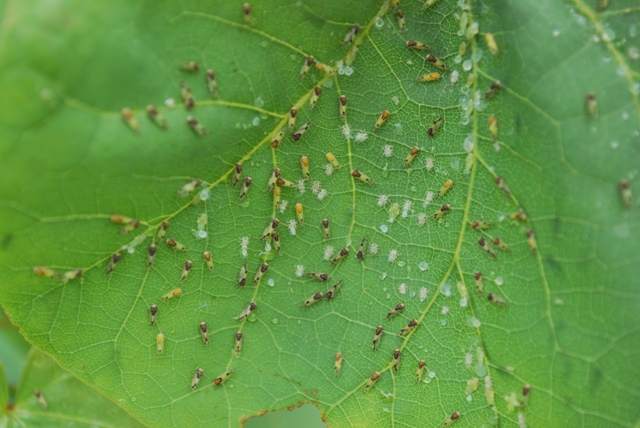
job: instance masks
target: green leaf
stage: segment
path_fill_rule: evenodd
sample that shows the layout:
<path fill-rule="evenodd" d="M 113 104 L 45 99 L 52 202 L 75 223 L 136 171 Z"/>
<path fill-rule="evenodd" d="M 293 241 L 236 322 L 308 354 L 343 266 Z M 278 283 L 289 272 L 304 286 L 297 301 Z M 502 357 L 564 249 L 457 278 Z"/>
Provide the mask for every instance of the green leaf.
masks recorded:
<path fill-rule="evenodd" d="M 8 1 L 1 34 L 0 115 L 0 302 L 31 342 L 150 426 L 234 425 L 262 411 L 315 403 L 331 426 L 439 426 L 456 410 L 462 415 L 456 426 L 516 426 L 524 419 L 529 426 L 636 426 L 640 415 L 637 367 L 639 307 L 635 288 L 640 237 L 638 207 L 626 210 L 617 187 L 622 178 L 637 188 L 640 111 L 638 96 L 638 10 L 632 1 L 617 0 L 602 14 L 583 2 L 520 1 L 470 2 L 469 23 L 480 25 L 477 37 L 458 36 L 463 2 L 441 0 L 423 12 L 420 2 L 402 1 L 408 32 L 400 33 L 395 16 L 379 1 L 255 2 L 249 29 L 236 2 L 165 1 L 21 1 Z M 283 177 L 298 182 L 300 155 L 309 156 L 311 178 L 304 193 L 283 187 L 284 213 L 274 209 L 272 195 L 264 191 L 273 167 L 281 168 Z M 153 267 L 147 270 L 147 239 L 129 252 L 125 246 L 142 233 L 155 234 L 164 219 L 171 223 L 168 234 L 191 250 L 183 253 L 160 244 Z M 352 66 L 334 78 L 313 68 L 304 79 L 297 79 L 306 54 L 329 65 L 353 52 L 359 47 Z M 294 105 L 299 109 L 296 127 L 312 119 L 311 129 L 296 143 L 287 135 L 276 150 L 269 145 Z M 283 255 L 267 252 L 259 238 L 272 217 L 278 216 Z M 205 181 L 211 196 L 196 205 L 176 192 L 194 177 Z M 254 182 L 242 203 L 230 181 L 236 161 Z M 83 276 L 67 282 L 33 275 L 33 266 L 47 266 L 59 273 L 83 267 Z M 437 82 L 419 83 L 417 77 L 437 70 L 424 60 L 425 53 L 433 53 L 450 67 Z M 477 244 L 479 237 L 503 239 L 513 251 L 491 259 Z M 342 279 L 336 298 L 303 309 L 302 301 Z M 108 219 L 113 212 L 141 220 L 141 227 L 124 236 Z M 166 116 L 170 130 L 159 130 L 143 112 L 151 102 Z M 306 224 L 291 235 L 287 227 L 297 202 L 303 204 Z M 350 249 L 348 257 L 333 267 L 323 258 L 327 246 Z M 337 100 L 342 93 L 348 97 L 349 140 L 343 135 Z M 204 69 L 215 69 L 221 97 L 212 100 L 207 91 Z M 180 101 L 180 82 L 191 86 L 197 106 L 188 112 Z M 137 136 L 119 117 L 122 107 L 130 107 L 142 130 Z M 331 274 L 327 284 L 296 276 L 297 267 Z M 448 178 L 455 183 L 449 194 L 423 207 L 427 192 L 438 192 Z M 585 111 L 585 94 L 596 94 L 599 118 L 590 120 Z M 442 219 L 419 225 L 420 215 L 432 216 L 444 202 L 452 208 Z M 354 46 L 342 47 L 340 43 L 355 21 L 361 25 Z M 200 138 L 185 123 L 192 114 L 211 134 Z M 198 215 L 208 212 L 207 238 L 195 238 Z M 333 152 L 343 167 L 327 176 L 325 153 Z M 490 115 L 498 117 L 499 143 L 493 143 L 487 126 Z M 411 51 L 404 45 L 408 38 L 429 43 L 430 51 Z M 253 300 L 258 308 L 246 322 L 233 319 Z M 364 385 L 375 370 L 383 373 L 378 384 L 363 396 Z M 524 384 L 532 386 L 530 403 L 523 410 L 518 401 Z M 394 336 L 414 317 L 420 325 L 403 339 Z M 388 366 L 395 348 L 403 351 L 397 376 Z M 401 165 L 413 145 L 423 149 L 408 169 Z M 377 325 L 386 327 L 378 351 L 370 351 Z M 307 108 L 315 84 L 324 88 L 314 111 Z M 248 286 L 236 286 L 242 263 L 249 263 Z M 197 74 L 177 70 L 183 60 L 202 64 Z M 348 174 L 355 167 L 371 177 L 375 184 L 362 183 Z M 234 356 L 234 335 L 239 329 L 244 335 L 241 357 Z M 492 56 L 484 39 L 493 32 L 501 53 Z M 258 286 L 250 285 L 260 263 L 270 266 Z M 441 114 L 445 123 L 432 139 L 426 129 Z M 490 101 L 482 98 L 494 79 L 503 85 Z M 363 262 L 354 258 L 363 235 L 369 248 Z M 392 113 L 387 123 L 372 133 L 377 117 L 386 109 Z M 529 218 L 521 224 L 504 217 L 523 208 Z M 484 273 L 484 295 L 475 293 L 475 271 Z M 208 322 L 210 346 L 204 346 L 197 325 Z M 211 381 L 230 368 L 236 372 L 218 388 Z M 115 251 L 123 256 L 110 276 L 104 273 Z M 202 382 L 190 392 L 191 380 L 198 367 L 205 369 Z M 478 219 L 496 224 L 482 233 L 469 226 Z M 150 328 L 148 311 L 151 304 L 159 304 L 156 326 Z M 345 356 L 339 378 L 332 372 L 337 351 Z M 156 335 L 162 331 L 166 339 L 162 358 L 157 357 Z M 160 303 L 160 297 L 180 285 L 182 296 Z M 400 301 L 407 309 L 391 320 L 383 318 Z M 331 220 L 331 240 L 325 243 L 320 220 Z M 418 360 L 427 361 L 422 382 L 414 382 Z M 508 198 L 493 181 L 502 176 L 513 194 Z M 179 284 L 186 258 L 194 262 L 188 279 Z M 531 251 L 525 231 L 534 230 L 539 251 Z M 204 265 L 202 251 L 213 253 L 214 274 Z M 505 308 L 487 301 L 490 292 L 507 301 Z M 400 204 L 398 219 L 388 222 L 391 203 Z M 462 305 L 457 283 L 465 284 L 470 298 Z M 465 394 L 468 380 L 479 378 L 479 390 Z M 314 180 L 328 193 L 321 201 L 312 190 Z M 245 259 L 240 248 L 243 237 L 250 238 Z M 450 83 L 453 69 L 459 72 L 458 84 Z M 457 58 L 462 41 L 468 45 L 463 57 Z M 394 149 L 391 158 L 383 154 L 385 144 Z M 474 163 L 466 172 L 467 148 Z M 381 194 L 389 197 L 384 208 L 378 205 Z M 394 263 L 387 261 L 392 250 L 399 252 Z M 495 393 L 495 407 L 485 396 Z"/>
<path fill-rule="evenodd" d="M 4 412 L 0 417 L 0 426 L 5 427 L 139 427 L 143 426 L 115 404 L 65 371 L 51 358 L 33 347 L 29 354 L 13 405 L 10 408 L 6 407 L 6 380 L 0 364 L 0 380 L 4 387 L 4 396 L 0 396 L 0 403 Z M 41 399 L 36 397 L 35 391 L 39 391 Z"/>
<path fill-rule="evenodd" d="M 0 363 L 0 408 L 2 412 L 0 415 L 1 417 L 5 413 L 7 408 L 9 396 L 9 392 L 7 378 L 4 366 Z"/>

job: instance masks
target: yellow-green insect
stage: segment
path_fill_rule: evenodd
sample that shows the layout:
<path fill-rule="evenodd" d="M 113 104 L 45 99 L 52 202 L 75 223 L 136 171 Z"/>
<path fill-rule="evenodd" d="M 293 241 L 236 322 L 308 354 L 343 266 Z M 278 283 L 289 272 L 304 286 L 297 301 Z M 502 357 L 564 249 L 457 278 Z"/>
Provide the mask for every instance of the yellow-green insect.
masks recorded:
<path fill-rule="evenodd" d="M 217 377 L 213 380 L 213 384 L 216 386 L 220 386 L 235 372 L 235 368 L 234 370 L 230 370 L 226 371 L 221 375 Z"/>
<path fill-rule="evenodd" d="M 420 151 L 419 147 L 415 146 L 410 150 L 410 151 L 403 163 L 401 167 L 406 168 L 410 165 L 420 152 Z"/>
<path fill-rule="evenodd" d="M 189 196 L 201 183 L 200 179 L 195 179 L 190 181 L 181 188 L 178 191 L 178 196 L 182 198 Z"/>
<path fill-rule="evenodd" d="M 339 262 L 345 258 L 349 253 L 349 249 L 345 247 L 331 260 L 330 264 L 333 265 Z"/>
<path fill-rule="evenodd" d="M 318 61 L 316 61 L 316 68 L 321 71 L 328 73 L 331 75 L 336 75 L 338 71 L 336 67 L 332 67 L 328 65 Z"/>
<path fill-rule="evenodd" d="M 152 265 L 154 261 L 157 250 L 157 246 L 153 244 L 148 247 L 148 267 L 150 268 Z"/>
<path fill-rule="evenodd" d="M 590 118 L 594 119 L 598 117 L 598 109 L 597 100 L 595 94 L 589 92 L 586 96 L 586 101 L 585 101 L 587 113 Z"/>
<path fill-rule="evenodd" d="M 303 64 L 299 75 L 299 79 L 302 79 L 308 74 L 309 70 L 315 59 L 313 56 L 310 56 L 306 57 Z"/>
<path fill-rule="evenodd" d="M 323 296 L 322 292 L 318 291 L 320 292 L 317 292 L 307 299 L 302 303 L 302 307 L 307 307 L 312 305 L 316 303 L 321 300 L 322 300 Z"/>
<path fill-rule="evenodd" d="M 257 304 L 256 303 L 252 301 L 241 313 L 237 318 L 238 321 L 242 320 L 247 317 L 257 308 Z"/>
<path fill-rule="evenodd" d="M 444 62 L 432 54 L 428 54 L 426 57 L 427 62 L 431 63 L 435 67 L 444 71 L 447 71 L 448 69 Z"/>
<path fill-rule="evenodd" d="M 350 45 L 354 40 L 360 29 L 360 25 L 356 23 L 349 31 L 344 37 L 343 40 L 342 45 L 345 46 Z"/>
<path fill-rule="evenodd" d="M 281 245 L 279 233 L 276 231 L 275 230 L 272 234 L 272 239 L 274 247 L 275 250 L 278 255 L 281 255 Z"/>
<path fill-rule="evenodd" d="M 241 331 L 237 331 L 235 335 L 235 352 L 236 356 L 239 356 L 241 352 L 243 338 L 243 334 Z"/>
<path fill-rule="evenodd" d="M 164 350 L 165 341 L 165 337 L 162 333 L 158 333 L 156 337 L 156 341 L 157 353 L 158 357 L 162 357 Z"/>
<path fill-rule="evenodd" d="M 356 257 L 357 259 L 362 261 L 363 260 L 366 253 L 366 242 L 367 238 L 365 237 L 363 237 L 358 248 L 358 250 L 356 254 Z"/>
<path fill-rule="evenodd" d="M 498 140 L 498 121 L 496 116 L 495 115 L 491 115 L 488 119 L 489 129 L 490 134 L 493 141 L 493 142 L 497 142 Z"/>
<path fill-rule="evenodd" d="M 275 218 L 270 221 L 268 225 L 265 229 L 260 239 L 264 241 L 271 236 L 280 223 L 279 219 Z"/>
<path fill-rule="evenodd" d="M 300 158 L 300 162 L 302 173 L 303 178 L 307 181 L 308 181 L 310 176 L 309 165 L 309 159 L 307 156 L 303 156 Z"/>
<path fill-rule="evenodd" d="M 390 112 L 388 110 L 384 110 L 380 115 L 376 121 L 373 128 L 373 131 L 375 131 L 381 127 L 383 125 L 384 125 L 390 116 Z"/>
<path fill-rule="evenodd" d="M 212 98 L 217 98 L 219 94 L 217 80 L 215 74 L 213 70 L 210 69 L 206 71 L 206 79 L 208 90 Z"/>
<path fill-rule="evenodd" d="M 167 245 L 168 246 L 176 250 L 183 251 L 188 251 L 188 249 L 183 245 L 174 239 L 173 238 L 169 238 L 165 241 Z"/>
<path fill-rule="evenodd" d="M 399 337 L 405 336 L 407 334 L 417 327 L 419 323 L 416 319 L 412 319 L 398 334 Z"/>
<path fill-rule="evenodd" d="M 328 219 L 323 219 L 322 222 L 322 226 L 325 239 L 328 240 L 330 239 L 330 223 Z"/>
<path fill-rule="evenodd" d="M 126 107 L 121 110 L 121 115 L 123 119 L 130 129 L 139 134 L 141 131 L 139 123 L 137 119 L 129 108 Z"/>
<path fill-rule="evenodd" d="M 52 278 L 57 274 L 52 269 L 45 267 L 41 266 L 37 266 L 35 267 L 34 268 L 34 273 L 40 276 L 43 276 L 47 278 Z"/>
<path fill-rule="evenodd" d="M 203 341 L 206 346 L 208 346 L 209 342 L 209 338 L 208 327 L 206 323 L 207 322 L 201 322 L 199 325 L 199 330 Z"/>
<path fill-rule="evenodd" d="M 426 363 L 424 360 L 420 360 L 418 364 L 415 381 L 417 383 L 421 381 Z"/>
<path fill-rule="evenodd" d="M 394 317 L 398 314 L 405 309 L 405 305 L 403 303 L 399 303 L 386 315 L 385 319 L 388 319 Z"/>
<path fill-rule="evenodd" d="M 347 97 L 345 95 L 341 95 L 339 98 L 339 111 L 341 119 L 345 123 L 346 119 Z"/>
<path fill-rule="evenodd" d="M 328 152 L 325 156 L 328 162 L 335 168 L 339 170 L 341 170 L 341 167 L 336 157 L 332 152 Z"/>
<path fill-rule="evenodd" d="M 436 197 L 436 199 L 442 197 L 448 193 L 452 188 L 454 184 L 454 183 L 451 179 L 447 179 L 439 191 Z"/>
<path fill-rule="evenodd" d="M 419 50 L 426 50 L 430 48 L 427 44 L 413 40 L 409 39 L 408 41 L 407 39 L 406 46 L 409 48 Z"/>
<path fill-rule="evenodd" d="M 376 384 L 380 377 L 381 376 L 379 372 L 375 371 L 367 381 L 365 388 L 363 392 L 365 394 Z"/>
<path fill-rule="evenodd" d="M 432 220 L 434 220 L 442 218 L 445 214 L 449 212 L 450 210 L 451 209 L 449 204 L 445 204 L 441 206 L 432 217 Z"/>
<path fill-rule="evenodd" d="M 610 0 L 599 0 L 598 5 L 598 10 L 599 12 L 603 12 L 608 7 L 609 3 Z"/>
<path fill-rule="evenodd" d="M 207 266 L 213 274 L 214 268 L 211 252 L 207 251 L 206 250 L 203 254 L 203 257 Z"/>
<path fill-rule="evenodd" d="M 240 202 L 247 194 L 248 190 L 252 183 L 252 178 L 250 177 L 246 177 L 244 181 L 243 185 L 240 191 L 239 198 Z"/>
<path fill-rule="evenodd" d="M 136 220 L 134 219 L 129 222 L 122 227 L 119 231 L 120 234 L 125 234 L 129 233 L 139 227 L 141 223 L 140 220 Z"/>
<path fill-rule="evenodd" d="M 246 261 L 241 267 L 240 274 L 239 272 L 238 286 L 243 287 L 246 285 L 246 281 L 248 273 L 248 267 Z"/>
<path fill-rule="evenodd" d="M 297 187 L 297 184 L 289 180 L 284 178 L 278 177 L 276 180 L 276 184 L 280 186 L 287 187 Z"/>
<path fill-rule="evenodd" d="M 285 128 L 283 127 L 276 135 L 270 144 L 273 149 L 277 148 L 280 144 L 285 134 Z"/>
<path fill-rule="evenodd" d="M 197 72 L 199 69 L 199 65 L 198 63 L 193 61 L 188 61 L 190 62 L 182 62 L 180 65 L 180 70 L 190 72 Z"/>
<path fill-rule="evenodd" d="M 400 31 L 405 32 L 406 30 L 406 23 L 404 14 L 403 10 L 398 10 L 396 13 L 397 18 Z"/>
<path fill-rule="evenodd" d="M 288 122 L 289 131 L 292 132 L 295 126 L 298 110 L 295 106 L 290 109 L 289 115 Z"/>
<path fill-rule="evenodd" d="M 258 284 L 261 279 L 267 271 L 269 267 L 268 263 L 262 263 L 255 276 L 253 281 L 253 285 L 254 285 Z"/>
<path fill-rule="evenodd" d="M 427 131 L 427 135 L 431 136 L 429 137 L 434 137 L 442 125 L 444 120 L 444 116 L 442 115 L 436 119 L 429 127 Z"/>
<path fill-rule="evenodd" d="M 307 272 L 306 275 L 314 279 L 325 282 L 326 281 L 328 280 L 329 276 L 329 275 L 325 273 L 311 272 Z"/>
<path fill-rule="evenodd" d="M 309 105 L 309 109 L 312 110 L 315 106 L 318 100 L 321 93 L 322 93 L 322 89 L 320 86 L 316 86 L 313 91 L 312 96 L 311 94 Z"/>
<path fill-rule="evenodd" d="M 310 121 L 306 123 L 296 131 L 296 132 L 292 134 L 292 137 L 293 141 L 297 141 L 307 132 L 310 127 L 312 123 L 312 121 Z"/>
<path fill-rule="evenodd" d="M 150 104 L 146 108 L 147 113 L 150 119 L 159 127 L 164 130 L 168 129 L 168 124 L 165 117 L 159 112 L 155 106 Z"/>
<path fill-rule="evenodd" d="M 526 383 L 523 387 L 522 392 L 522 397 L 520 401 L 521 406 L 523 409 L 527 407 L 529 402 L 531 391 L 531 385 L 527 384 Z"/>
<path fill-rule="evenodd" d="M 622 179 L 619 184 L 620 192 L 623 202 L 628 210 L 633 207 L 633 197 L 631 188 L 628 180 Z"/>
<path fill-rule="evenodd" d="M 161 242 L 159 241 L 163 240 L 166 235 L 166 232 L 170 225 L 168 221 L 163 221 L 161 224 L 156 236 L 156 243 Z"/>
<path fill-rule="evenodd" d="M 440 73 L 436 72 L 432 72 L 421 76 L 417 78 L 417 81 L 422 82 L 431 82 L 436 81 L 440 79 Z"/>
<path fill-rule="evenodd" d="M 394 223 L 400 213 L 400 205 L 397 203 L 392 203 L 389 208 L 389 218 L 388 222 L 390 223 Z"/>
<path fill-rule="evenodd" d="M 523 222 L 527 220 L 527 216 L 525 212 L 521 209 L 519 211 L 515 213 L 511 213 L 508 215 L 509 219 L 517 221 Z"/>
<path fill-rule="evenodd" d="M 356 178 L 365 183 L 370 184 L 374 184 L 374 181 L 369 177 L 363 173 L 356 169 L 351 170 L 351 175 Z"/>
<path fill-rule="evenodd" d="M 198 368 L 195 373 L 193 378 L 191 382 L 191 386 L 190 389 L 193 390 L 196 388 L 199 382 L 203 375 L 204 371 L 203 369 L 199 368 Z"/>
<path fill-rule="evenodd" d="M 426 0 L 426 1 L 423 5 L 421 9 L 421 10 L 425 11 L 424 10 L 434 5 L 438 0 Z"/>
<path fill-rule="evenodd" d="M 83 269 L 76 269 L 74 270 L 68 271 L 62 274 L 61 280 L 64 282 L 67 282 L 75 279 L 79 277 L 83 274 Z"/>
<path fill-rule="evenodd" d="M 497 237 L 493 240 L 494 245 L 498 247 L 501 250 L 507 252 L 511 252 L 511 250 L 505 242 L 501 239 Z"/>
<path fill-rule="evenodd" d="M 200 136 L 205 137 L 209 135 L 207 129 L 192 116 L 188 116 L 186 119 L 187 123 L 198 136 Z"/>
<path fill-rule="evenodd" d="M 152 305 L 151 305 L 149 310 L 150 320 L 150 325 L 152 328 L 155 324 L 156 319 L 158 310 L 158 306 L 154 304 Z"/>
<path fill-rule="evenodd" d="M 301 227 L 305 226 L 304 225 L 304 212 L 303 207 L 301 203 L 296 203 L 295 207 L 294 207 L 296 215 L 296 216 Z"/>
<path fill-rule="evenodd" d="M 506 183 L 506 181 L 501 177 L 499 176 L 494 179 L 494 181 L 498 186 L 503 193 L 508 197 L 510 197 L 511 193 L 510 189 Z"/>
<path fill-rule="evenodd" d="M 275 168 L 272 172 L 268 181 L 267 185 L 266 192 L 269 192 L 273 190 L 281 173 L 281 172 L 280 168 Z"/>
<path fill-rule="evenodd" d="M 494 56 L 499 54 L 499 48 L 494 36 L 492 33 L 486 33 L 485 36 L 485 40 L 490 51 L 493 56 L 494 54 Z"/>
<path fill-rule="evenodd" d="M 34 394 L 41 408 L 47 412 L 48 408 L 47 402 L 41 390 L 37 388 L 34 392 Z"/>
<path fill-rule="evenodd" d="M 533 252 L 536 253 L 538 248 L 536 238 L 533 230 L 531 229 L 530 229 L 526 231 L 527 240 L 528 244 Z"/>
<path fill-rule="evenodd" d="M 501 87 L 501 82 L 498 80 L 491 82 L 490 88 L 486 91 L 485 95 L 485 99 L 489 100 L 490 99 L 494 96 Z"/>
<path fill-rule="evenodd" d="M 507 304 L 507 302 L 506 301 L 495 294 L 493 293 L 489 293 L 487 296 L 488 300 L 493 303 L 500 306 L 506 306 Z"/>
<path fill-rule="evenodd" d="M 181 85 L 181 96 L 184 102 L 187 109 L 192 109 L 195 105 L 194 99 L 191 91 L 189 87 L 186 83 L 182 82 Z"/>
<path fill-rule="evenodd" d="M 485 230 L 490 228 L 494 225 L 491 223 L 484 221 L 474 221 L 471 223 L 471 227 L 476 230 Z"/>
<path fill-rule="evenodd" d="M 475 283 L 476 289 L 478 295 L 482 295 L 483 293 L 483 275 L 481 271 L 476 271 L 478 272 L 474 272 Z"/>
<path fill-rule="evenodd" d="M 401 354 L 401 350 L 399 349 L 395 349 L 393 355 L 393 359 L 391 363 L 391 367 L 397 375 L 398 372 Z"/>
<path fill-rule="evenodd" d="M 281 188 L 277 186 L 275 186 L 273 192 L 274 197 L 273 204 L 275 208 L 278 208 L 280 203 L 281 197 Z"/>
<path fill-rule="evenodd" d="M 372 351 L 375 351 L 380 342 L 384 330 L 384 326 L 377 326 L 372 343 Z"/>
<path fill-rule="evenodd" d="M 193 263 L 191 260 L 186 260 L 185 263 L 182 273 L 181 278 L 181 282 L 184 282 L 188 276 L 192 267 Z"/>
<path fill-rule="evenodd" d="M 117 252 L 113 254 L 111 259 L 108 265 L 106 272 L 107 275 L 111 274 L 115 268 L 118 262 L 121 258 L 121 253 Z"/>
<path fill-rule="evenodd" d="M 341 286 L 343 280 L 341 279 L 333 285 L 331 287 L 325 294 L 324 296 L 326 300 L 330 300 L 334 297 Z"/>
<path fill-rule="evenodd" d="M 242 9 L 244 18 L 244 22 L 247 27 L 251 27 L 251 4 L 247 2 L 242 5 Z"/>
<path fill-rule="evenodd" d="M 443 423 L 442 427 L 445 427 L 450 425 L 460 418 L 461 414 L 457 411 L 456 411 Z"/>
<path fill-rule="evenodd" d="M 336 352 L 334 367 L 335 377 L 338 377 L 341 370 L 343 359 L 343 354 L 342 352 L 338 352 L 337 354 Z"/>
<path fill-rule="evenodd" d="M 484 251 L 491 257 L 495 259 L 497 258 L 495 253 L 492 248 L 491 248 L 489 243 L 484 237 L 480 237 L 477 242 L 479 242 L 478 243 L 482 249 Z"/>
<path fill-rule="evenodd" d="M 164 301 L 178 297 L 182 294 L 182 292 L 181 288 L 177 287 L 171 290 L 164 295 L 160 298 L 160 301 Z"/>

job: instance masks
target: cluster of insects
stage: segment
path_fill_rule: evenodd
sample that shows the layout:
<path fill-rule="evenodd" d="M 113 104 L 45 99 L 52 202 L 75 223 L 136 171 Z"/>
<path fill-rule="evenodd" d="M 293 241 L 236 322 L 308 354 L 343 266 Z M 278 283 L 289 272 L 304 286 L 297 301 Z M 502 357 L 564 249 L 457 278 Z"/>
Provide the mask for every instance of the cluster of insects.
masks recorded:
<path fill-rule="evenodd" d="M 311 178 L 311 160 L 308 154 L 299 157 L 300 180 L 292 178 L 299 173 L 274 168 L 267 181 L 265 191 L 273 195 L 273 208 L 282 207 L 282 189 L 301 189 Z M 158 297 L 158 302 L 149 306 L 149 325 L 154 328 L 161 313 L 162 303 L 181 297 L 195 263 L 203 263 L 207 270 L 214 274 L 213 254 L 204 250 L 201 258 L 185 259 L 180 272 L 175 275 L 176 286 Z M 182 255 L 193 254 L 186 245 L 167 235 L 171 223 L 164 220 L 152 230 L 152 234 L 141 234 L 137 246 L 149 238 L 153 241 L 148 247 L 146 261 L 148 268 L 152 268 L 158 251 L 165 247 Z M 495 260 L 513 251 L 508 243 L 493 234 L 494 223 L 478 218 L 469 224 L 478 235 L 477 244 L 486 256 Z M 301 105 L 290 107 L 286 120 L 271 136 L 270 147 L 277 150 L 289 134 L 292 144 L 300 143 L 314 123 L 310 120 L 301 124 L 297 121 Z M 259 285 L 271 267 L 266 259 L 250 269 L 247 261 L 240 266 L 236 285 L 241 288 Z M 439 220 L 450 214 L 454 199 L 449 199 L 457 183 L 447 178 L 438 191 L 431 195 L 429 201 L 438 200 L 439 207 L 431 216 L 431 220 Z M 344 247 L 327 258 L 330 267 L 339 268 L 341 263 L 351 257 L 363 262 L 367 254 L 367 238 L 363 236 L 357 248 Z M 419 83 L 438 82 L 450 69 L 443 58 L 429 52 L 424 58 L 427 65 L 436 69 L 416 78 Z M 232 187 L 237 188 L 239 202 L 247 198 L 254 179 L 245 174 L 243 163 L 235 163 L 230 173 Z M 280 219 L 273 217 L 267 223 L 260 239 L 269 245 L 278 256 L 283 254 Z M 399 373 L 404 347 L 394 349 L 387 369 L 374 372 L 369 378 L 363 380 L 364 394 L 372 389 L 386 370 Z M 325 290 L 318 290 L 301 303 L 302 308 L 308 308 L 321 301 L 330 301 L 336 297 L 344 282 L 341 278 Z M 520 209 L 505 216 L 510 220 L 526 226 L 525 237 L 531 252 L 538 253 L 536 236 L 524 211 Z M 83 268 L 59 273 L 48 267 L 38 266 L 33 269 L 36 274 L 65 281 L 73 280 L 83 275 Z M 313 65 L 324 73 L 336 74 L 336 68 L 319 62 L 312 56 L 305 56 L 298 76 L 301 81 L 310 73 Z M 131 233 L 144 224 L 139 220 L 115 213 L 111 218 L 112 223 L 118 225 L 120 234 Z M 305 227 L 305 206 L 299 202 L 292 206 L 295 219 L 288 223 L 289 231 Z M 429 117 L 426 138 L 435 138 L 445 125 L 445 115 Z M 167 120 L 154 104 L 146 107 L 148 118 L 158 127 L 165 130 L 169 128 Z M 205 81 L 210 97 L 219 97 L 218 84 L 214 70 L 205 70 Z M 334 107 L 342 122 L 346 125 L 349 102 L 347 95 L 340 94 Z M 369 127 L 371 133 L 382 132 L 393 113 L 385 109 Z M 489 138 L 496 144 L 500 142 L 499 121 L 496 115 L 490 115 L 487 120 Z M 395 11 L 399 30 L 404 32 L 407 28 L 404 10 L 398 9 L 399 0 L 387 0 L 388 8 Z M 198 178 L 185 183 L 177 192 L 178 197 L 191 197 L 203 183 Z M 403 169 L 412 167 L 421 155 L 421 148 L 416 145 L 409 149 L 401 165 Z M 630 209 L 634 204 L 629 181 L 621 180 L 619 187 L 623 203 Z M 140 133 L 140 124 L 130 108 L 124 108 L 121 113 L 126 124 L 136 133 Z M 587 94 L 585 102 L 587 114 L 590 119 L 598 119 L 598 107 L 595 94 Z M 118 251 L 110 255 L 105 270 L 107 275 L 113 274 L 126 252 Z M 358 168 L 349 168 L 346 173 L 356 180 L 369 185 L 376 184 L 370 176 Z M 311 89 L 308 99 L 308 110 L 316 109 L 324 88 L 318 84 Z M 195 101 L 188 84 L 182 83 L 181 96 L 187 111 L 195 108 Z M 253 299 L 242 308 L 236 319 L 242 322 L 253 315 L 259 305 Z M 511 201 L 516 201 L 504 177 L 496 176 L 494 182 L 500 192 Z M 355 43 L 362 28 L 356 23 L 342 39 L 343 46 L 350 46 Z M 204 347 L 209 345 L 209 327 L 206 321 L 194 323 Z M 484 94 L 484 100 L 488 101 L 499 95 L 503 84 L 497 80 L 492 82 Z M 419 319 L 413 318 L 397 333 L 397 337 L 406 337 L 416 330 L 420 323 Z M 507 307 L 507 301 L 496 292 L 488 292 L 485 300 L 497 307 Z M 233 335 L 233 352 L 240 356 L 244 337 L 241 326 Z M 371 344 L 372 352 L 378 349 L 385 331 L 384 325 L 376 326 Z M 168 340 L 161 332 L 155 335 L 156 356 L 162 357 Z M 432 49 L 424 41 L 406 40 L 406 48 L 420 52 Z M 328 152 L 324 155 L 332 172 L 342 170 L 342 165 L 334 153 Z M 491 54 L 498 55 L 501 51 L 493 34 L 485 34 L 485 42 Z M 482 271 L 475 271 L 474 278 L 477 295 L 485 296 L 485 286 Z M 188 116 L 187 122 L 198 136 L 205 136 L 209 133 L 194 117 Z M 516 405 L 523 409 L 528 405 L 531 389 L 531 385 L 525 385 Z M 303 272 L 311 280 L 323 283 L 329 282 L 330 273 L 315 272 Z M 338 377 L 342 369 L 345 357 L 342 352 L 337 352 L 333 361 L 334 374 Z M 331 221 L 326 218 L 321 221 L 320 227 L 325 241 L 331 241 Z M 235 371 L 227 367 L 223 373 L 212 380 L 213 386 L 221 386 Z M 193 374 L 189 389 L 196 389 L 204 375 L 204 368 L 197 368 Z M 183 62 L 179 69 L 186 73 L 199 73 L 200 65 L 194 62 Z M 387 312 L 385 319 L 391 319 L 402 313 L 406 308 L 404 303 L 399 303 Z M 251 5 L 246 3 L 241 6 L 245 25 L 252 26 Z M 421 382 L 427 362 L 418 359 L 415 375 L 415 382 Z M 197 220 L 197 230 L 204 233 L 209 219 L 204 212 Z M 390 220 L 395 220 L 401 213 L 400 205 L 396 203 L 389 208 Z M 441 424 L 448 427 L 462 416 L 456 410 Z M 493 404 L 493 392 L 490 377 L 486 377 L 487 401 Z M 479 380 L 474 378 L 467 386 L 471 392 L 477 390 Z M 438 0 L 427 0 L 422 9 L 430 9 Z M 465 296 L 466 288 L 463 284 L 459 289 L 461 295 Z"/>

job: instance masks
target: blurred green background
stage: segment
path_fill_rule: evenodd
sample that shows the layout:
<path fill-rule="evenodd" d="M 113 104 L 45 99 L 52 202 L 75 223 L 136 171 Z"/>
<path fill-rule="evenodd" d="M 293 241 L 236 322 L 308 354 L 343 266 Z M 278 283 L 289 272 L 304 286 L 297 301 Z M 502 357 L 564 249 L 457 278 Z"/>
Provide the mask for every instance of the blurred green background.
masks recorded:
<path fill-rule="evenodd" d="M 10 397 L 14 396 L 29 350 L 31 346 L 20 334 L 18 328 L 11 324 L 4 312 L 0 310 L 0 362 L 5 368 L 10 391 Z M 246 421 L 244 428 L 326 428 L 326 424 L 322 422 L 318 408 L 313 405 L 305 405 L 291 411 L 285 410 L 270 412 L 260 417 L 252 418 Z"/>

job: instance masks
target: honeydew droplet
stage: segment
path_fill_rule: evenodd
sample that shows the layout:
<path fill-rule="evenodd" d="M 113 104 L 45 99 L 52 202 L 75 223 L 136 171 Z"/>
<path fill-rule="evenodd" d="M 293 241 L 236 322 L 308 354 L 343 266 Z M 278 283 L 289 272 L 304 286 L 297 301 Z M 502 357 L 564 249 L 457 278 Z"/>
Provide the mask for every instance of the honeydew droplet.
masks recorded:
<path fill-rule="evenodd" d="M 249 315 L 247 319 L 248 322 L 255 323 L 257 320 L 257 316 L 253 313 Z"/>
<path fill-rule="evenodd" d="M 384 20 L 380 17 L 376 17 L 375 22 L 375 24 L 376 28 L 380 29 L 381 28 L 384 26 Z"/>
<path fill-rule="evenodd" d="M 380 224 L 380 229 L 383 233 L 387 233 L 388 231 L 388 226 L 386 224 L 382 224 L 381 226 Z"/>
<path fill-rule="evenodd" d="M 496 285 L 501 286 L 504 284 L 504 279 L 501 277 L 496 277 L 494 281 Z"/>
<path fill-rule="evenodd" d="M 472 67 L 472 60 L 469 59 L 464 61 L 462 66 L 465 71 L 470 71 Z"/>
<path fill-rule="evenodd" d="M 200 238 L 203 239 L 207 237 L 207 232 L 203 230 L 199 231 L 197 231 L 197 235 L 199 239 Z"/>
<path fill-rule="evenodd" d="M 277 318 L 275 318 L 272 320 L 272 324 L 276 325 L 279 322 Z"/>
<path fill-rule="evenodd" d="M 400 261 L 397 263 L 399 267 L 404 267 L 406 264 L 406 262 L 404 261 Z"/>
<path fill-rule="evenodd" d="M 273 287 L 275 284 L 275 282 L 273 278 L 270 278 L 267 282 L 267 284 L 271 287 Z"/>

